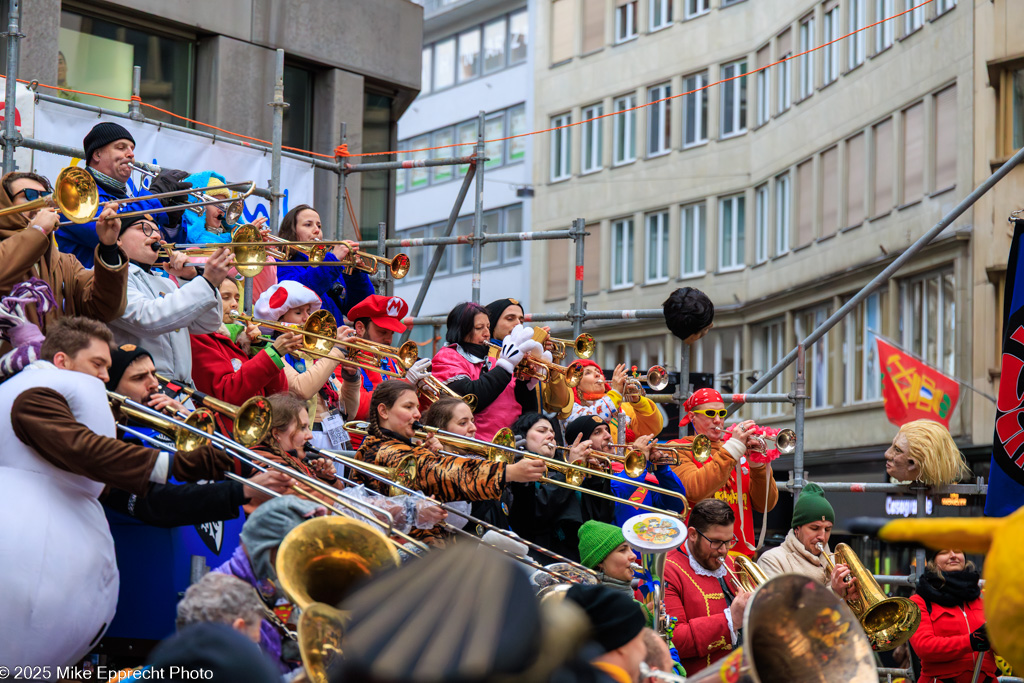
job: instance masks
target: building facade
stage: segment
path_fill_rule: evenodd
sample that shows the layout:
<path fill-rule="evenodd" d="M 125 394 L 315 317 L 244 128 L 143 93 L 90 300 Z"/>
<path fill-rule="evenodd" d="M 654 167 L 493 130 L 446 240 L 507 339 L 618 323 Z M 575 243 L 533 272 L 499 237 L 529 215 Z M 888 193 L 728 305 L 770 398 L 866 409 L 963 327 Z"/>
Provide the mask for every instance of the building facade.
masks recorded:
<path fill-rule="evenodd" d="M 425 21 L 422 60 L 422 91 L 399 122 L 399 150 L 435 150 L 402 154 L 401 159 L 441 158 L 472 155 L 478 134 L 480 112 L 484 112 L 484 139 L 493 141 L 485 146 L 483 209 L 484 233 L 514 233 L 528 230 L 531 222 L 532 169 L 532 137 L 503 139 L 528 132 L 533 116 L 532 94 L 533 72 L 532 3 L 525 2 L 498 2 L 491 0 L 427 0 L 424 4 Z M 396 236 L 412 238 L 442 236 L 468 168 L 464 165 L 411 169 L 397 172 L 397 197 Z M 528 302 L 530 295 L 530 242 L 486 243 L 482 251 L 481 302 L 509 296 Z M 420 311 L 422 315 L 445 315 L 458 302 L 470 300 L 472 251 L 469 245 L 447 246 Z M 434 249 L 413 247 L 407 252 L 413 262 L 408 277 L 395 283 L 394 292 L 412 304 L 424 280 Z M 452 235 L 472 235 L 474 226 L 475 185 L 462 205 Z M 423 326 L 413 329 L 413 338 L 422 343 L 445 331 Z"/>
<path fill-rule="evenodd" d="M 742 392 L 953 207 L 1021 144 L 1021 50 L 1008 29 L 1023 11 L 1010 2 L 972 3 L 937 0 L 915 9 L 912 0 L 544 0 L 538 4 L 535 130 L 578 124 L 536 137 L 534 229 L 564 229 L 575 216 L 588 220 L 584 288 L 590 310 L 658 308 L 671 291 L 685 285 L 704 290 L 716 303 L 715 329 L 691 349 L 691 371 L 711 373 L 722 392 Z M 884 481 L 883 452 L 895 433 L 882 408 L 875 336 L 883 336 L 989 395 L 998 391 L 999 317 L 1008 240 L 1005 221 L 1020 194 L 1024 171 L 1019 168 L 807 352 L 806 462 L 812 479 Z M 678 367 L 680 345 L 660 321 L 590 324 L 599 342 L 598 359 L 606 369 L 621 361 L 644 369 L 657 362 Z M 574 254 L 565 244 L 548 240 L 534 252 L 532 310 L 567 311 L 571 300 Z M 987 472 L 995 404 L 963 385 L 949 428 L 980 474 Z M 738 414 L 772 426 L 793 426 L 793 406 L 747 405 Z M 788 393 L 795 376 L 792 366 L 765 390 Z M 841 40 L 842 36 L 908 9 L 913 11 Z"/>
<path fill-rule="evenodd" d="M 408 0 L 359 0 L 341 3 L 319 0 L 296 3 L 279 0 L 229 0 L 214 7 L 202 1 L 115 0 L 92 2 L 41 0 L 22 4 L 20 78 L 123 98 L 131 94 L 132 67 L 142 66 L 141 97 L 145 103 L 240 134 L 270 140 L 272 127 L 275 49 L 285 49 L 285 109 L 284 145 L 328 154 L 340 143 L 341 123 L 347 124 L 349 150 L 354 153 L 393 150 L 397 140 L 397 121 L 419 91 L 423 9 Z M 394 224 L 394 178 L 390 173 L 353 174 L 347 186 L 364 239 L 374 238 L 380 221 Z M 333 234 L 337 183 L 333 173 L 317 170 L 316 203 L 329 234 Z M 126 111 L 127 104 L 75 94 L 77 100 Z M 146 117 L 188 125 L 161 112 L 145 108 Z M 9 3 L 5 0 L 0 8 L 6 23 Z"/>

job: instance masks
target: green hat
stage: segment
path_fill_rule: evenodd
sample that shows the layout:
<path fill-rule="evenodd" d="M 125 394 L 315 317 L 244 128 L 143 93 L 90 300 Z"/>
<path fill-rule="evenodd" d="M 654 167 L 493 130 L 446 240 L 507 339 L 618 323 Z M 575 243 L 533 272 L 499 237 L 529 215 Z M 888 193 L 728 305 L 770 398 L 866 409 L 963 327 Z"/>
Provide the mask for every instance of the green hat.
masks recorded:
<path fill-rule="evenodd" d="M 620 527 L 598 521 L 589 520 L 578 529 L 579 549 L 582 564 L 589 568 L 593 568 L 603 561 L 613 550 L 626 541 Z"/>
<path fill-rule="evenodd" d="M 833 507 L 825 498 L 823 489 L 815 483 L 809 483 L 803 488 L 798 500 L 794 505 L 791 528 L 795 528 L 804 524 L 816 521 L 826 521 L 835 523 L 835 516 Z"/>

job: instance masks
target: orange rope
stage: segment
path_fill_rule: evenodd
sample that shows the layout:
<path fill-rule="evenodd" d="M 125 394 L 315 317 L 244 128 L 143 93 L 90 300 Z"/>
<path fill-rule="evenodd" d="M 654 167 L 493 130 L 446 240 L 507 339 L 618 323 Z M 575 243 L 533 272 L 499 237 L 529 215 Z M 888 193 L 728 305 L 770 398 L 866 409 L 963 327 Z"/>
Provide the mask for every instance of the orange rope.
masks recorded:
<path fill-rule="evenodd" d="M 348 212 L 353 225 L 357 240 L 358 241 L 362 240 L 361 230 L 355 215 L 353 206 L 347 185 L 345 188 L 345 201 Z"/>
<path fill-rule="evenodd" d="M 565 125 L 484 141 L 486 144 L 546 133 L 587 123 L 607 117 L 619 115 L 648 107 L 652 105 L 693 94 L 736 79 L 752 75 L 788 61 L 801 57 L 834 44 L 852 36 L 898 18 L 929 4 L 934 0 L 922 0 L 919 4 L 894 15 L 858 29 L 831 41 L 779 60 L 763 67 L 711 83 L 696 89 L 635 106 L 631 108 L 605 114 Z M 18 79 L 18 82 L 26 84 L 34 83 L 40 87 L 101 98 L 121 102 L 139 101 L 142 106 L 162 113 L 168 116 L 223 133 L 244 140 L 266 145 L 273 145 L 270 141 L 237 133 L 160 108 L 142 101 L 140 97 L 134 95 L 127 99 L 44 84 L 38 82 Z M 325 159 L 406 154 L 410 154 L 475 145 L 477 142 L 466 142 L 410 150 L 375 152 L 350 153 L 347 144 L 341 144 L 335 148 L 333 154 L 324 154 L 294 147 L 282 146 L 282 149 Z M 346 199 L 350 213 L 358 235 L 359 231 L 346 188 Z"/>

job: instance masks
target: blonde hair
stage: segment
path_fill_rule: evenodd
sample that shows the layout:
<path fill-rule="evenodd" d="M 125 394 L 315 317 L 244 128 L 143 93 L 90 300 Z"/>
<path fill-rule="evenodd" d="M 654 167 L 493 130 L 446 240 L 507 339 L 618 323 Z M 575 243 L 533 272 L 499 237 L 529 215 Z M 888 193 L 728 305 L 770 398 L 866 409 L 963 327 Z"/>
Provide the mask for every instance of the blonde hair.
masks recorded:
<path fill-rule="evenodd" d="M 953 484 L 971 472 L 966 460 L 955 444 L 947 429 L 939 423 L 931 420 L 920 419 L 904 424 L 900 429 L 897 436 L 902 435 L 907 438 L 909 454 L 917 463 L 920 473 L 917 480 L 930 485 Z"/>

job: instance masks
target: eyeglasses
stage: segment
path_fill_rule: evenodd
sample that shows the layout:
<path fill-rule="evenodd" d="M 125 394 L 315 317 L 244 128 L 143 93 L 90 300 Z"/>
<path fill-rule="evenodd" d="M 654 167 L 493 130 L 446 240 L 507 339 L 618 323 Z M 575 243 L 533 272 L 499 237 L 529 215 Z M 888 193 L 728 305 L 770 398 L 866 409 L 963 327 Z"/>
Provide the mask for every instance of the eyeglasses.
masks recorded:
<path fill-rule="evenodd" d="M 710 418 L 725 418 L 728 414 L 728 410 L 723 408 L 724 409 L 696 409 L 690 412 L 698 413 Z"/>
<path fill-rule="evenodd" d="M 131 227 L 137 228 L 142 231 L 145 237 L 150 237 L 159 232 L 158 228 L 144 222 L 140 222 Z"/>
<path fill-rule="evenodd" d="M 52 194 L 52 190 L 39 190 L 31 188 L 25 188 L 14 195 L 15 197 L 22 194 L 24 195 L 26 200 L 30 202 L 42 197 Z"/>
<path fill-rule="evenodd" d="M 717 551 L 724 547 L 731 549 L 738 543 L 738 539 L 734 535 L 731 540 L 712 540 L 698 530 L 694 528 L 697 533 L 708 542 L 711 549 Z"/>

